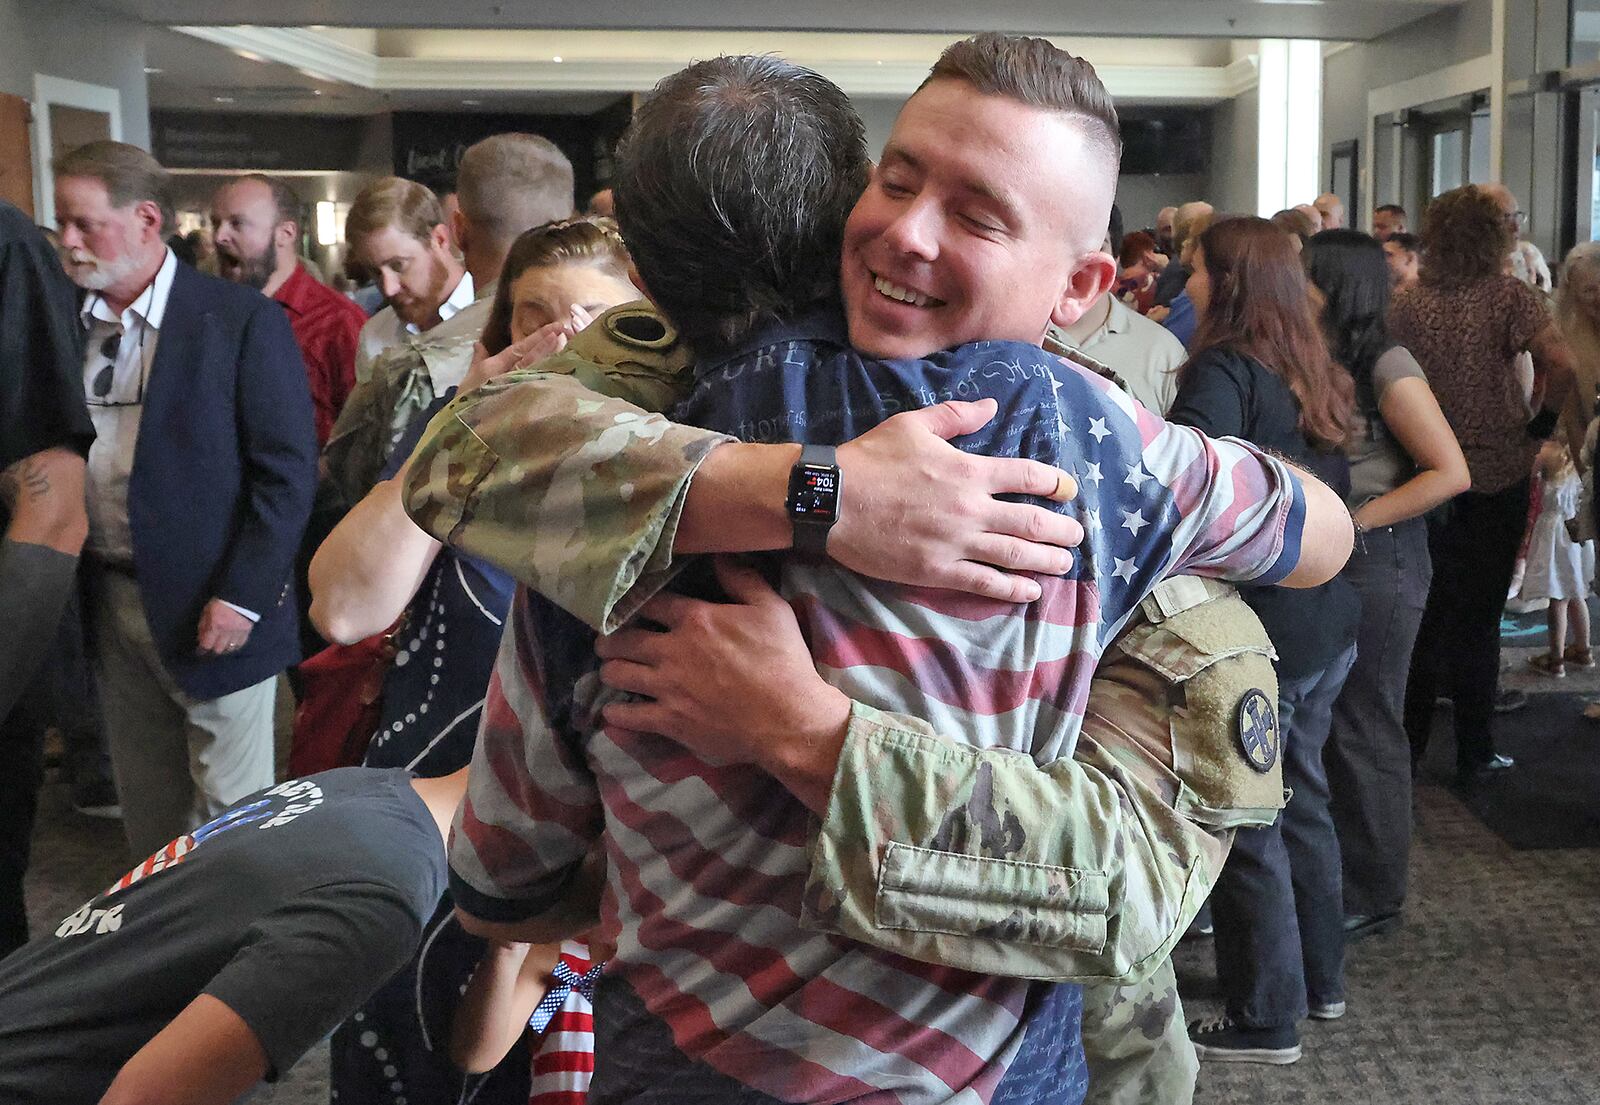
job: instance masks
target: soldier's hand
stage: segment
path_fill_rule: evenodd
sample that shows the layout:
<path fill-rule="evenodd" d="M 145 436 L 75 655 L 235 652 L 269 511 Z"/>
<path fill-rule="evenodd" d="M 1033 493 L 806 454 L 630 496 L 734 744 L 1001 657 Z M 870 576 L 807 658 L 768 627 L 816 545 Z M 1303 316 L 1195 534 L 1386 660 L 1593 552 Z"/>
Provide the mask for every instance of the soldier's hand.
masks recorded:
<path fill-rule="evenodd" d="M 715 561 L 719 581 L 732 602 L 712 603 L 662 591 L 640 609 L 640 617 L 665 627 L 660 632 L 632 626 L 599 638 L 600 678 L 607 687 L 646 696 L 649 700 L 609 704 L 602 709 L 607 723 L 624 728 L 661 734 L 682 743 L 699 757 L 714 763 L 754 763 L 767 770 L 813 810 L 825 808 L 851 708 L 849 699 L 819 676 L 793 611 L 757 572 L 724 556 Z"/>
<path fill-rule="evenodd" d="M 471 365 L 459 388 L 459 394 L 466 394 L 488 382 L 512 370 L 533 366 L 564 349 L 571 335 L 576 332 L 573 328 L 573 320 L 569 318 L 548 324 L 538 329 L 494 355 L 489 354 L 481 342 L 475 344 Z"/>
<path fill-rule="evenodd" d="M 977 431 L 994 417 L 997 404 L 989 399 L 976 402 L 948 402 L 895 416 L 837 450 L 843 485 L 841 513 L 828 538 L 828 554 L 842 565 L 869 576 L 905 584 L 962 591 L 1001 601 L 1030 602 L 1040 597 L 1040 585 L 1029 573 L 1061 575 L 1072 567 L 1071 549 L 1083 541 L 1080 522 L 1041 506 L 1002 501 L 999 494 L 1023 494 L 1063 501 L 1077 495 L 1076 482 L 1070 474 L 1044 463 L 1018 458 L 992 458 L 963 452 L 948 443 L 948 439 Z"/>

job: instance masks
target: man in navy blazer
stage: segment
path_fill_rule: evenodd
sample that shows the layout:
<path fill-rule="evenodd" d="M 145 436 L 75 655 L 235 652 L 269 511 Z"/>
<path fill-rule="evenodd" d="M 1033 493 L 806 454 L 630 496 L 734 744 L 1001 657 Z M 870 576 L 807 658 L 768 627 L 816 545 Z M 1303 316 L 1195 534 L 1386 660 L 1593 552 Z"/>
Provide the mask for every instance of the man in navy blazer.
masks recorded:
<path fill-rule="evenodd" d="M 300 658 L 291 570 L 314 494 L 317 449 L 312 406 L 301 357 L 282 308 L 252 289 L 209 277 L 181 264 L 163 243 L 173 218 L 169 175 L 147 152 L 119 142 L 95 142 L 55 162 L 57 212 L 68 275 L 87 292 L 80 312 L 87 337 L 83 379 L 97 440 L 89 452 L 87 485 L 94 644 L 115 774 L 129 841 L 137 854 L 148 854 L 273 780 L 275 677 Z"/>

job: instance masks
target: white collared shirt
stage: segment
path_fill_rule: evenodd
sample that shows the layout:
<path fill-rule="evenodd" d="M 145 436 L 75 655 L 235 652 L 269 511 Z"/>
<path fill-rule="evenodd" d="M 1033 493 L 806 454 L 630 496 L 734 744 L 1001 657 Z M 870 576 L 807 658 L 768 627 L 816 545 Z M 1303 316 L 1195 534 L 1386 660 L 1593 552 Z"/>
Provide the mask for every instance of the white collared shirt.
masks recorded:
<path fill-rule="evenodd" d="M 86 497 L 89 523 L 88 549 L 103 559 L 121 563 L 132 563 L 133 551 L 128 512 L 128 490 L 150 373 L 179 261 L 170 249 L 152 282 L 121 314 L 115 314 L 100 293 L 90 293 L 79 313 L 87 335 L 84 368 L 85 397 L 96 434 L 87 460 Z M 108 360 L 102 352 L 112 335 L 120 335 L 114 359 Z M 222 601 L 252 621 L 260 621 L 256 612 Z M 106 368 L 112 369 L 108 389 L 103 385 Z"/>
<path fill-rule="evenodd" d="M 106 560 L 129 563 L 133 557 L 127 505 L 128 485 L 133 465 L 145 391 L 178 262 L 170 248 L 150 285 L 120 314 L 115 313 L 100 293 L 90 293 L 79 313 L 86 335 L 83 388 L 96 435 L 87 460 L 88 548 Z M 108 361 L 102 352 L 113 335 L 119 336 L 115 359 Z M 105 370 L 110 367 L 109 389 L 105 388 Z"/>
<path fill-rule="evenodd" d="M 371 363 L 385 350 L 399 344 L 410 336 L 415 336 L 425 332 L 411 323 L 402 321 L 391 306 L 385 306 L 365 323 L 359 335 L 356 369 L 357 382 L 364 382 L 370 375 Z M 471 272 L 464 273 L 439 310 L 440 323 L 448 320 L 476 300 L 476 290 Z"/>

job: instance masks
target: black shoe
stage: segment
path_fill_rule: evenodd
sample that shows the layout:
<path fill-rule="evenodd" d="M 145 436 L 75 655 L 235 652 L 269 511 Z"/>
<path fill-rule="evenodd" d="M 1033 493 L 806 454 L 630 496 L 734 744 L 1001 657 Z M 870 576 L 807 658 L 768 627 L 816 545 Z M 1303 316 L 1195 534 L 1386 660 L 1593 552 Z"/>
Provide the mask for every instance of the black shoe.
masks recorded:
<path fill-rule="evenodd" d="M 1225 1015 L 1191 1022 L 1188 1031 L 1197 1055 L 1202 1061 L 1249 1062 L 1277 1065 L 1291 1064 L 1301 1059 L 1302 1051 L 1294 1026 L 1259 1029 L 1238 1025 Z"/>
<path fill-rule="evenodd" d="M 1524 708 L 1528 703 L 1528 697 L 1525 691 L 1513 688 L 1498 691 L 1493 704 L 1493 711 L 1497 714 L 1508 714 Z M 1438 695 L 1435 701 L 1436 707 L 1443 709 L 1454 709 L 1454 703 L 1449 695 Z"/>
<path fill-rule="evenodd" d="M 1528 703 L 1528 695 L 1523 691 L 1515 688 L 1501 690 L 1495 697 L 1493 708 L 1495 714 L 1508 714 L 1524 708 Z"/>
<path fill-rule="evenodd" d="M 1346 915 L 1343 921 L 1346 944 L 1352 943 L 1371 936 L 1383 935 L 1398 929 L 1403 921 L 1399 911 L 1374 915 Z"/>
<path fill-rule="evenodd" d="M 84 816 L 99 819 L 121 819 L 122 813 L 118 796 L 112 783 L 101 779 L 86 779 L 72 785 L 71 800 L 74 810 Z"/>

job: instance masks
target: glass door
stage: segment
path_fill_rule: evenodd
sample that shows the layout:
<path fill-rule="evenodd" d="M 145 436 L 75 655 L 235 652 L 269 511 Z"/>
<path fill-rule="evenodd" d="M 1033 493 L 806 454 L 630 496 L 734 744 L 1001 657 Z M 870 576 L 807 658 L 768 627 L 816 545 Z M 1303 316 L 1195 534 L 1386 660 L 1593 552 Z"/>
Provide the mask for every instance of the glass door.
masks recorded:
<path fill-rule="evenodd" d="M 1578 241 L 1600 241 L 1600 85 L 1590 85 L 1579 89 L 1576 152 L 1578 162 L 1575 175 L 1576 197 L 1574 227 Z"/>

